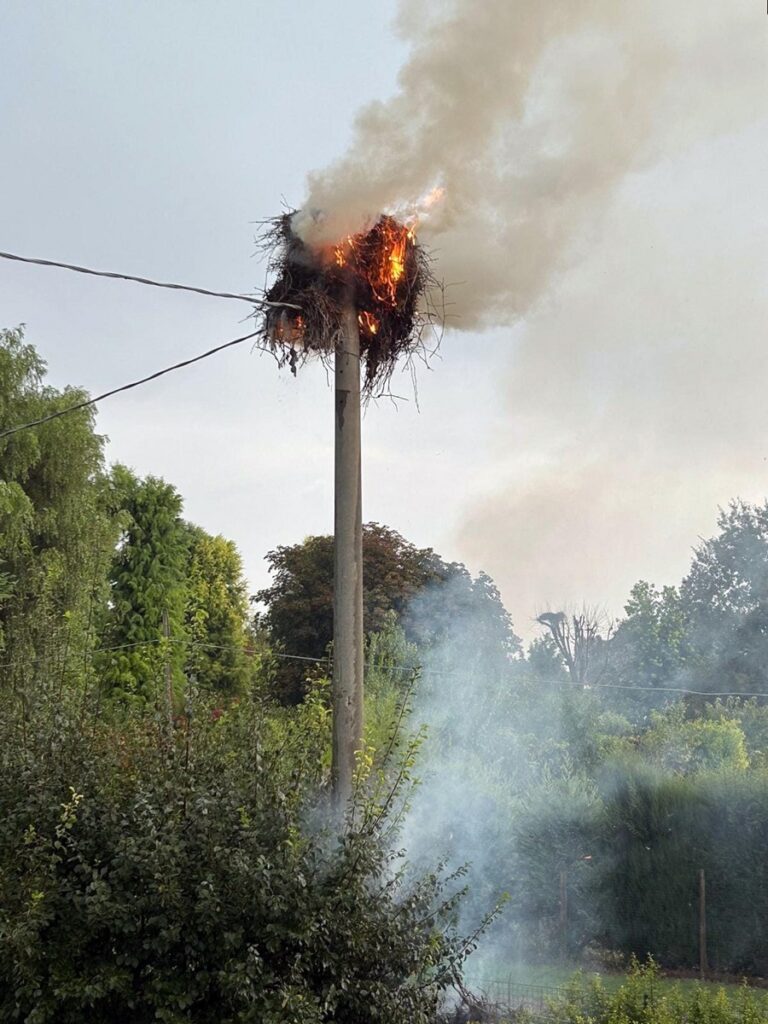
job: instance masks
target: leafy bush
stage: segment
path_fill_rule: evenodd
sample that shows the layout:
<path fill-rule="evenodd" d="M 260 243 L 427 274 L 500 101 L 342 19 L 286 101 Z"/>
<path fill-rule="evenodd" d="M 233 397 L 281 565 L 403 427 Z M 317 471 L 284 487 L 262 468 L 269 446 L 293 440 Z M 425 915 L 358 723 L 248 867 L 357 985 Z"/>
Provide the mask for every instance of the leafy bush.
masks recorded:
<path fill-rule="evenodd" d="M 734 717 L 687 718 L 684 705 L 679 704 L 660 712 L 653 712 L 651 716 L 652 725 L 641 738 L 640 747 L 650 761 L 670 773 L 692 774 L 699 771 L 715 772 L 720 771 L 745 771 L 749 766 L 745 734 L 738 720 Z"/>
<path fill-rule="evenodd" d="M 119 721 L 102 716 L 83 696 L 64 695 L 63 701 L 4 699 L 0 708 L 3 747 L 0 756 L 0 1019 L 34 1024 L 180 1022 L 286 1024 L 420 1023 L 434 1020 L 438 1000 L 473 943 L 459 940 L 450 924 L 458 896 L 444 894 L 447 881 L 434 874 L 409 884 L 390 843 L 392 793 L 358 804 L 358 821 L 341 840 L 318 808 L 326 724 L 321 706 L 304 708 L 301 723 L 274 719 L 260 701 L 248 699 L 222 712 L 197 701 L 170 736 L 161 722 L 129 709 Z"/>
<path fill-rule="evenodd" d="M 595 898 L 601 900 L 607 945 L 643 956 L 652 951 L 666 966 L 695 966 L 698 962 L 698 875 L 701 868 L 706 874 L 708 947 L 710 963 L 718 969 L 763 974 L 768 966 L 768 872 L 764 855 L 768 838 L 768 788 L 763 773 L 725 773 L 667 777 L 649 769 L 626 766 L 606 795 L 601 856 Z"/>
<path fill-rule="evenodd" d="M 699 984 L 694 987 L 659 985 L 658 966 L 650 958 L 644 963 L 633 961 L 628 978 L 615 992 L 608 992 L 598 976 L 588 981 L 577 975 L 569 985 L 563 998 L 552 1003 L 548 1017 L 551 1024 L 760 1024 L 768 1019 L 768 999 L 745 987 L 730 999 L 723 988 Z"/>

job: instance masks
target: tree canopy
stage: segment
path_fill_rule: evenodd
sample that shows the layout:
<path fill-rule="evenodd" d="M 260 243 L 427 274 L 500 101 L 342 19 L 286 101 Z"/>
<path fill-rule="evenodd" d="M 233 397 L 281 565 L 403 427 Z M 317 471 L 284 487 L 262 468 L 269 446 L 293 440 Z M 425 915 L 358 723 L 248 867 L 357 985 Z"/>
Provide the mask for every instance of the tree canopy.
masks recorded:
<path fill-rule="evenodd" d="M 85 409 L 0 440 L 0 635 L 9 678 L 15 682 L 55 672 L 66 672 L 72 661 L 80 659 L 92 647 L 94 612 L 103 597 L 106 567 L 116 535 L 116 524 L 107 506 L 104 467 L 104 438 L 95 433 L 93 409 Z M 87 397 L 82 391 L 70 388 L 60 391 L 45 382 L 46 366 L 32 345 L 25 342 L 22 328 L 0 333 L 0 426 L 4 427 L 48 415 Z"/>
<path fill-rule="evenodd" d="M 475 581 L 462 564 L 445 562 L 432 548 L 418 548 L 392 529 L 374 522 L 363 526 L 363 583 L 364 627 L 367 635 L 381 631 L 392 612 L 402 620 L 407 640 L 430 644 L 450 636 L 458 620 L 472 618 L 478 650 L 484 649 L 491 638 L 501 646 L 503 658 L 519 650 L 519 643 L 493 582 L 483 573 Z M 312 536 L 298 544 L 279 547 L 266 555 L 273 578 L 271 586 L 260 591 L 255 598 L 267 608 L 259 618 L 266 627 L 273 643 L 289 654 L 311 659 L 325 660 L 333 637 L 333 536 Z M 283 698 L 290 703 L 301 698 L 307 671 L 306 665 L 286 663 L 278 674 Z"/>

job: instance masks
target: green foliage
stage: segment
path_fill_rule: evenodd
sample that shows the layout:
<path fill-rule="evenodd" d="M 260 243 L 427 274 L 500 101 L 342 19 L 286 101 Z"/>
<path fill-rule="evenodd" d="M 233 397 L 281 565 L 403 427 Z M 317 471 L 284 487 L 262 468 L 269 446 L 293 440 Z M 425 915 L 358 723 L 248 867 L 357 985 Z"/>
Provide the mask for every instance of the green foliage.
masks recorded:
<path fill-rule="evenodd" d="M 400 618 L 408 641 L 431 645 L 452 634 L 458 621 L 473 617 L 475 650 L 486 651 L 490 642 L 501 645 L 502 661 L 518 652 L 519 644 L 493 582 L 482 573 L 475 581 L 461 564 L 446 563 L 431 549 L 418 549 L 392 529 L 373 522 L 363 527 L 364 622 L 367 635 L 384 630 L 392 612 Z M 309 537 L 300 544 L 280 547 L 266 555 L 273 578 L 272 585 L 256 594 L 256 599 L 267 607 L 261 619 L 277 649 L 308 658 L 325 659 L 333 637 L 333 540 L 332 536 Z M 303 694 L 306 668 L 287 661 L 279 674 L 278 688 L 281 699 L 294 704 Z"/>
<path fill-rule="evenodd" d="M 263 618 L 273 642 L 290 653 L 309 658 L 324 659 L 333 636 L 333 536 L 314 536 L 297 545 L 279 547 L 266 556 L 273 577 L 272 586 L 257 593 L 257 600 L 266 605 L 267 610 Z M 372 523 L 363 527 L 364 620 L 367 634 L 379 632 L 385 625 L 390 611 L 402 613 L 411 597 L 436 575 L 433 564 L 442 564 L 430 550 L 419 550 L 388 528 Z M 283 699 L 293 702 L 301 698 L 306 671 L 302 666 L 288 663 L 283 667 L 280 680 Z"/>
<path fill-rule="evenodd" d="M 406 639 L 405 633 L 394 612 L 390 612 L 381 631 L 369 635 L 366 640 L 365 711 L 364 717 L 366 746 L 375 754 L 386 751 L 389 747 L 393 731 L 403 719 L 419 669 L 419 654 L 417 646 Z"/>
<path fill-rule="evenodd" d="M 743 734 L 749 763 L 752 767 L 765 770 L 768 766 L 768 704 L 760 703 L 755 699 L 746 700 L 730 698 L 725 701 L 717 701 L 704 707 L 701 712 L 706 720 L 718 722 L 724 720 L 737 722 Z"/>
<path fill-rule="evenodd" d="M 703 543 L 696 551 L 690 572 L 681 587 L 681 596 L 690 618 L 691 639 L 696 651 L 697 673 L 702 689 L 743 692 L 766 688 L 768 656 L 768 504 L 751 506 L 741 501 L 733 501 L 718 517 L 719 534 Z"/>
<path fill-rule="evenodd" d="M 61 676 L 70 674 L 74 664 L 82 665 L 93 645 L 92 617 L 104 598 L 105 570 L 116 530 L 105 508 L 103 475 L 103 438 L 93 432 L 93 410 L 87 409 L 0 440 L 0 639 L 3 645 L 4 681 L 15 686 L 30 686 L 54 672 Z M 87 397 L 83 392 L 71 388 L 60 392 L 45 383 L 46 366 L 20 330 L 0 332 L 0 426 L 4 427 L 41 417 Z"/>
<path fill-rule="evenodd" d="M 692 658 L 692 653 L 687 610 L 676 588 L 667 586 L 659 590 L 651 584 L 641 581 L 632 588 L 629 599 L 625 607 L 626 617 L 620 624 L 610 644 L 610 664 L 616 682 L 635 686 L 652 687 L 673 685 Z M 629 695 L 640 702 L 655 703 L 650 695 L 639 691 Z M 626 692 L 621 698 L 626 700 Z"/>
<path fill-rule="evenodd" d="M 595 786 L 576 774 L 544 781 L 527 793 L 521 802 L 516 823 L 514 909 L 522 921 L 527 955 L 553 952 L 562 957 L 573 957 L 592 939 L 599 928 L 593 890 L 599 851 L 597 840 L 599 832 L 598 825 L 603 807 Z M 566 928 L 562 929 L 560 917 L 564 893 L 569 905 Z"/>
<path fill-rule="evenodd" d="M 567 685 L 569 681 L 568 673 L 561 657 L 558 653 L 550 634 L 532 640 L 527 652 L 528 672 L 531 677 L 538 682 L 550 685 Z"/>
<path fill-rule="evenodd" d="M 650 956 L 644 963 L 633 958 L 628 977 L 618 989 L 609 992 L 598 977 L 587 980 L 578 974 L 570 983 L 564 996 L 552 1002 L 548 1016 L 552 1024 L 684 1024 L 756 1024 L 768 1020 L 768 1003 L 764 996 L 744 986 L 736 995 L 729 998 L 724 989 L 699 984 L 692 988 L 661 986 L 658 965 Z"/>
<path fill-rule="evenodd" d="M 324 741 L 325 719 L 304 706 L 295 724 L 274 720 L 265 705 L 248 699 L 217 716 L 201 701 L 173 734 L 157 722 L 126 707 L 119 724 L 100 717 L 80 700 L 51 701 L 43 695 L 25 710 L 9 698 L 0 707 L 4 743 L 0 753 L 0 1018 L 39 1024 L 178 1022 L 289 1024 L 423 1024 L 434 1021 L 438 999 L 474 943 L 457 938 L 450 927 L 458 898 L 436 874 L 409 883 L 391 844 L 393 794 L 375 790 L 370 802 L 359 802 L 356 822 L 340 841 L 318 818 L 320 769 L 316 751 Z"/>
<path fill-rule="evenodd" d="M 763 972 L 767 969 L 768 874 L 763 853 L 768 837 L 768 780 L 759 762 L 750 765 L 749 744 L 764 745 L 766 712 L 753 702 L 711 706 L 704 717 L 682 704 L 652 715 L 650 726 L 641 730 L 601 708 L 598 696 L 585 691 L 555 688 L 536 691 L 535 698 L 522 688 L 516 699 L 526 698 L 510 741 L 525 751 L 522 768 L 502 761 L 503 777 L 518 792 L 505 802 L 497 800 L 495 813 L 507 819 L 495 832 L 495 854 L 485 872 L 496 873 L 497 883 L 511 889 L 513 900 L 501 924 L 501 939 L 519 955 L 561 956 L 565 948 L 574 956 L 590 944 L 640 956 L 651 952 L 667 966 L 695 966 L 698 962 L 698 872 L 706 870 L 710 962 L 723 970 Z M 560 874 L 565 872 L 568 909 L 565 935 L 561 926 Z M 486 733 L 482 753 L 495 756 L 495 743 Z"/>
<path fill-rule="evenodd" d="M 174 691 L 182 687 L 185 650 L 184 614 L 187 596 L 185 576 L 188 558 L 188 536 L 181 519 L 182 499 L 172 486 L 152 476 L 141 481 L 123 466 L 116 466 L 112 476 L 114 508 L 124 515 L 124 529 L 113 558 L 110 573 L 110 600 L 101 635 L 104 651 L 97 662 L 104 687 L 115 699 L 154 704 L 162 693 L 164 670 L 169 667 Z M 169 641 L 165 641 L 166 623 Z"/>
<path fill-rule="evenodd" d="M 234 543 L 220 536 L 211 536 L 200 528 L 188 526 L 189 544 L 189 563 L 186 575 L 186 597 L 185 620 L 188 651 L 185 669 L 187 674 L 193 676 L 202 688 L 227 694 L 243 693 L 250 675 L 247 627 L 248 612 L 246 583 L 243 574 L 242 561 Z"/>
<path fill-rule="evenodd" d="M 677 704 L 662 712 L 653 712 L 651 718 L 651 727 L 640 737 L 639 748 L 646 756 L 647 763 L 654 763 L 668 772 L 689 774 L 693 772 L 744 771 L 749 765 L 745 735 L 738 720 L 731 717 L 722 717 L 716 719 L 686 718 L 684 705 Z"/>
<path fill-rule="evenodd" d="M 723 970 L 758 972 L 766 968 L 768 896 L 764 851 L 768 835 L 768 790 L 764 776 L 727 773 L 669 777 L 639 765 L 615 776 L 604 796 L 605 807 L 601 840 L 599 897 L 604 901 L 602 915 L 607 927 L 607 945 L 643 956 L 650 951 L 668 966 L 694 966 L 698 961 L 697 901 L 699 869 L 705 870 L 708 891 L 707 908 L 710 962 Z"/>
<path fill-rule="evenodd" d="M 710 962 L 723 969 L 768 973 L 768 797 L 768 703 L 747 696 L 768 691 L 768 507 L 735 502 L 720 514 L 717 535 L 701 544 L 680 590 L 637 583 L 614 637 L 599 644 L 600 668 L 574 687 L 551 636 L 533 642 L 524 661 L 495 584 L 375 523 L 365 527 L 366 735 L 358 766 L 358 789 L 370 795 L 346 850 L 336 851 L 311 813 L 330 775 L 330 687 L 326 660 L 332 637 L 333 538 L 319 536 L 269 553 L 273 584 L 258 595 L 268 610 L 249 626 L 241 562 L 234 544 L 181 521 L 181 498 L 170 484 L 117 467 L 107 477 L 91 411 L 85 410 L 0 441 L 0 646 L 5 697 L 0 776 L 0 1017 L 10 974 L 25 1008 L 37 984 L 47 994 L 29 1020 L 53 1019 L 51 985 L 61 985 L 70 1019 L 214 1020 L 216 999 L 231 1017 L 309 1021 L 372 1010 L 372 984 L 399 992 L 410 956 L 427 972 L 433 933 L 415 932 L 416 952 L 387 915 L 409 898 L 377 824 L 402 810 L 389 796 L 387 767 L 413 694 L 429 719 L 423 787 L 414 794 L 414 814 L 430 857 L 435 847 L 474 862 L 479 900 L 487 906 L 507 889 L 513 897 L 496 939 L 537 954 L 576 953 L 590 943 L 627 955 L 653 952 L 667 965 L 693 966 L 698 960 L 696 908 L 698 871 L 706 871 Z M 86 396 L 47 385 L 43 361 L 17 330 L 0 335 L 0 427 L 38 418 Z M 147 715 L 162 709 L 163 729 L 170 729 L 164 703 L 168 669 L 177 712 L 173 740 Z M 681 702 L 665 687 L 746 694 L 708 704 L 692 693 Z M 208 696 L 191 720 L 180 711 L 190 681 Z M 98 675 L 101 698 L 120 724 L 93 716 L 89 693 Z M 424 1005 L 411 993 L 387 1019 L 418 1019 Z M 369 906 L 378 873 L 396 880 L 379 910 Z M 412 777 L 417 731 L 395 772 L 403 786 Z M 361 905 L 358 912 L 322 886 L 331 877 Z M 288 916 L 268 916 L 256 876 Z M 320 941 L 321 932 L 349 950 L 349 967 Z M 635 1020 L 631 991 L 609 1020 Z M 714 1005 L 689 1005 L 684 1012 L 719 1021 Z M 278 694 L 284 706 L 266 709 L 253 695 Z M 567 929 L 561 928 L 561 875 L 568 899 Z M 377 954 L 375 967 L 357 950 L 365 943 Z M 199 971 L 202 943 L 215 968 Z M 316 667 L 281 654 L 323 659 Z M 274 950 L 292 949 L 290 967 Z M 397 964 L 384 981 L 378 966 Z"/>

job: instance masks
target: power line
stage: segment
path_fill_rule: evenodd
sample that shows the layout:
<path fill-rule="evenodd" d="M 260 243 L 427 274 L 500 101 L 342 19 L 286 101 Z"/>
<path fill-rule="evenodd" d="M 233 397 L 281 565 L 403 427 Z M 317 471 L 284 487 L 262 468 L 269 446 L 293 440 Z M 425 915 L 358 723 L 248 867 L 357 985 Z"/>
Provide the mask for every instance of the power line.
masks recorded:
<path fill-rule="evenodd" d="M 746 700 L 754 698 L 768 698 L 768 692 L 716 691 L 703 691 L 684 688 L 613 684 L 590 684 L 582 688 L 577 688 L 568 683 L 554 684 L 560 689 L 583 692 L 587 689 L 606 689 L 633 690 L 656 693 L 665 692 L 708 697 L 736 697 Z M 245 646 L 214 644 L 182 638 L 159 638 L 114 646 L 107 646 L 96 648 L 87 655 L 90 657 L 96 654 L 166 643 L 182 644 L 194 648 L 239 651 L 246 654 L 258 653 Z M 414 666 L 396 665 L 379 665 L 369 662 L 364 665 L 368 670 L 378 667 L 387 672 L 418 672 L 419 677 L 439 680 L 452 678 L 464 674 L 459 670 L 441 672 L 428 669 L 424 670 Z M 320 658 L 280 652 L 268 651 L 267 656 L 279 659 L 295 660 L 332 667 L 332 658 L 328 656 Z M 12 668 L 14 663 L 5 663 L 0 668 Z M 47 659 L 39 658 L 33 664 Z"/>
<path fill-rule="evenodd" d="M 703 691 L 685 688 L 615 684 L 586 684 L 585 689 L 604 689 L 635 690 L 651 692 L 666 692 L 709 697 L 740 697 L 744 698 L 759 697 L 768 697 L 768 693 L 736 691 Z"/>
<path fill-rule="evenodd" d="M 0 258 L 23 263 L 63 269 L 88 275 L 132 282 L 154 287 L 190 292 L 207 296 L 247 302 L 252 305 L 281 308 L 285 307 L 299 310 L 302 308 L 294 304 L 281 302 L 272 302 L 246 295 L 219 291 L 175 283 L 158 281 L 143 277 L 115 272 L 101 271 L 90 268 L 45 259 L 24 257 L 20 255 L 0 251 Z"/>
<path fill-rule="evenodd" d="M 110 646 L 103 646 L 97 647 L 85 653 L 85 658 L 91 658 L 97 654 L 115 652 L 167 643 L 183 644 L 190 647 L 197 648 L 233 651 L 238 651 L 250 655 L 260 653 L 246 646 L 213 644 L 184 638 L 176 638 L 160 636 L 154 639 L 133 642 Z M 317 664 L 326 664 L 330 667 L 332 660 L 328 657 L 320 658 L 270 651 L 268 656 L 279 659 L 295 660 Z M 54 659 L 56 655 L 52 654 L 38 657 L 31 661 L 24 663 L 28 666 L 35 666 Z M 12 668 L 21 663 L 7 662 L 0 665 L 0 669 Z M 82 657 L 82 654 L 74 653 L 73 658 Z"/>
<path fill-rule="evenodd" d="M 133 389 L 167 374 L 207 358 L 217 353 L 251 339 L 258 337 L 259 332 L 255 331 L 217 346 L 205 352 L 155 372 L 143 378 L 103 393 L 93 398 L 80 402 L 26 423 L 20 424 L 0 432 L 0 440 L 24 430 L 32 428 L 72 413 L 94 405 L 116 394 Z"/>

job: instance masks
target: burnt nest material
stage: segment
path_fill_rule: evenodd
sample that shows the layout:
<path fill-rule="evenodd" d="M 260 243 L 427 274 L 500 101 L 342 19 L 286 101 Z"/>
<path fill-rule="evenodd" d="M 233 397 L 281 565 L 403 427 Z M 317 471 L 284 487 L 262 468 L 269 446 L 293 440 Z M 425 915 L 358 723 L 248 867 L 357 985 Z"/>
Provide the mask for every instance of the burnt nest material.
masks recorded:
<path fill-rule="evenodd" d="M 292 229 L 293 213 L 288 213 L 266 223 L 259 242 L 268 257 L 268 270 L 273 282 L 264 296 L 268 302 L 287 305 L 268 307 L 262 316 L 261 341 L 295 372 L 297 365 L 313 355 L 325 360 L 332 356 L 340 339 L 343 309 L 352 303 L 358 315 L 364 391 L 375 396 L 384 392 L 397 362 L 403 357 L 408 358 L 421 346 L 425 328 L 434 326 L 438 319 L 427 303 L 427 291 L 437 284 L 431 272 L 430 259 L 411 229 L 389 216 L 382 216 L 370 230 L 344 239 L 338 244 L 316 249 L 307 245 Z"/>

